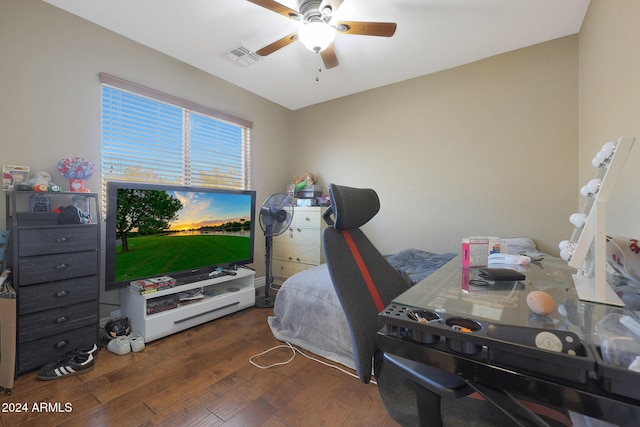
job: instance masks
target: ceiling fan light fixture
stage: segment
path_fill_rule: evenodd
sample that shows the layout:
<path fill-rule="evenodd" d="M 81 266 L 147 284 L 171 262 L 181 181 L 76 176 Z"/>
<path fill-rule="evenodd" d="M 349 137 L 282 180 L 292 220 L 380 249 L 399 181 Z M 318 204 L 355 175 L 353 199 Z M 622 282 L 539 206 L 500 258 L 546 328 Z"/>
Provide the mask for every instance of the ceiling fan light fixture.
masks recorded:
<path fill-rule="evenodd" d="M 334 28 L 322 21 L 314 21 L 303 25 L 298 32 L 298 39 L 310 50 L 316 52 L 320 52 L 324 50 L 334 41 L 335 35 Z"/>

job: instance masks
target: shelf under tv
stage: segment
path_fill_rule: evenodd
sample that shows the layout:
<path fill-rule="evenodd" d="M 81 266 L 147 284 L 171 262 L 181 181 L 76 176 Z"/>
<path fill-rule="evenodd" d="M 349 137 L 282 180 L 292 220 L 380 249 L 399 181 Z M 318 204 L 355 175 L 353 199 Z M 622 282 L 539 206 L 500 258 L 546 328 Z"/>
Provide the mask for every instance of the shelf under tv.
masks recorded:
<path fill-rule="evenodd" d="M 255 305 L 254 271 L 240 267 L 234 276 L 229 275 L 190 282 L 167 289 L 145 294 L 134 292 L 127 288 L 121 289 L 121 305 L 122 315 L 128 317 L 131 324 L 132 331 L 140 334 L 144 337 L 145 342 L 149 342 Z M 161 311 L 149 312 L 148 307 L 160 298 L 170 298 L 178 293 L 203 287 L 205 298 Z"/>

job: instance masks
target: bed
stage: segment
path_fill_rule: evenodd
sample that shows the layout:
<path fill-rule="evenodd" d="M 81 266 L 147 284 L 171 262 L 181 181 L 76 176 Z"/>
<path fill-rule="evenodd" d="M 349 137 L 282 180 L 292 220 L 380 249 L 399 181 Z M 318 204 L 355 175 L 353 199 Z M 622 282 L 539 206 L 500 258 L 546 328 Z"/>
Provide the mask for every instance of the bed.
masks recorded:
<path fill-rule="evenodd" d="M 354 368 L 350 334 L 343 311 L 333 287 L 326 263 L 292 275 L 285 281 L 277 293 L 274 308 L 274 316 L 268 317 L 268 323 L 275 338 L 281 341 L 286 342 L 348 367 Z M 452 259 L 457 254 L 451 253 L 439 254 L 416 249 L 408 249 L 386 257 L 389 262 L 414 285 Z M 539 254 L 532 239 L 524 238 L 503 239 L 508 243 L 509 253 L 525 253 L 533 255 Z"/>

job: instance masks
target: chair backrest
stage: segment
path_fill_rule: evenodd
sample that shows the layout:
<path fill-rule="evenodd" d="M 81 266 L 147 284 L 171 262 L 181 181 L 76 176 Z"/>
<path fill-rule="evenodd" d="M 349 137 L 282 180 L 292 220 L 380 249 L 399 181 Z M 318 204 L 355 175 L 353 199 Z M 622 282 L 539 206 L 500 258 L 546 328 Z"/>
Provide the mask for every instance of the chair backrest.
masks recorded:
<path fill-rule="evenodd" d="M 380 208 L 380 203 L 376 192 L 371 189 L 362 189 L 329 184 L 328 188 L 334 220 L 323 232 L 323 242 L 325 258 L 336 293 L 344 311 L 350 330 L 355 366 L 360 380 L 365 383 L 369 382 L 372 371 L 372 359 L 377 350 L 376 335 L 380 327 L 377 314 L 390 303 L 393 298 L 409 288 L 410 284 L 393 268 L 359 228 L 376 215 Z"/>

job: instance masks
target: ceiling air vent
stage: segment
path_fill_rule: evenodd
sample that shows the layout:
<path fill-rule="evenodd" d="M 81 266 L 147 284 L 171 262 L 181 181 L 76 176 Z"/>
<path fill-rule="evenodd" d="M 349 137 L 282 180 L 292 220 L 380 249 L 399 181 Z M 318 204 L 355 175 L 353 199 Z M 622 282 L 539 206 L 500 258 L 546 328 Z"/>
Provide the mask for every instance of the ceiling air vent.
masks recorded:
<path fill-rule="evenodd" d="M 262 58 L 254 52 L 247 48 L 243 46 L 238 46 L 230 51 L 227 55 L 227 57 L 243 66 L 248 66 L 258 61 Z"/>

